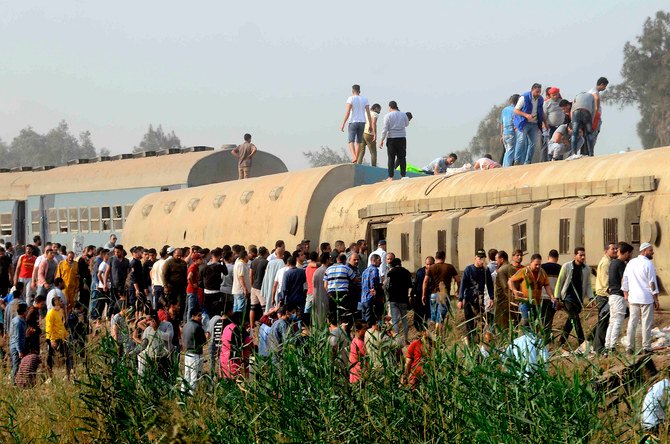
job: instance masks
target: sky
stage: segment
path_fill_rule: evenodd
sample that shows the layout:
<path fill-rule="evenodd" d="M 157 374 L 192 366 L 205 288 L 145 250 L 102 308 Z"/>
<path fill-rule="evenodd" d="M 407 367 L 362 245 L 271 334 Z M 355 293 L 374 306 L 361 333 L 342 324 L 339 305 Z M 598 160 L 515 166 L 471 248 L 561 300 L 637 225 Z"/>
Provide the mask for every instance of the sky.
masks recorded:
<path fill-rule="evenodd" d="M 326 146 L 336 149 L 346 146 L 346 135 L 339 130 L 352 84 L 357 83 L 371 103 L 381 103 L 385 114 L 389 100 L 396 100 L 401 110 L 413 112 L 414 118 L 408 130 L 408 162 L 420 166 L 445 153 L 467 147 L 481 120 L 495 104 L 503 103 L 511 94 L 527 91 L 532 83 L 559 87 L 565 99 L 592 88 L 600 75 L 619 84 L 624 45 L 640 34 L 645 19 L 667 6 L 667 1 L 575 1 L 549 2 L 449 1 L 323 2 L 305 1 L 273 2 L 261 0 L 252 2 L 177 1 L 107 2 L 62 1 L 6 2 L 0 10 L 0 138 L 8 143 L 27 125 L 43 133 L 65 120 L 74 134 L 89 130 L 96 148 L 106 147 L 114 154 L 130 152 L 140 142 L 149 124 L 161 124 L 166 131 L 175 131 L 184 146 L 241 143 L 243 134 L 249 132 L 258 148 L 276 154 L 293 170 L 309 166 L 302 152 Z M 605 105 L 596 154 L 607 154 L 642 147 L 636 132 L 638 109 Z"/>

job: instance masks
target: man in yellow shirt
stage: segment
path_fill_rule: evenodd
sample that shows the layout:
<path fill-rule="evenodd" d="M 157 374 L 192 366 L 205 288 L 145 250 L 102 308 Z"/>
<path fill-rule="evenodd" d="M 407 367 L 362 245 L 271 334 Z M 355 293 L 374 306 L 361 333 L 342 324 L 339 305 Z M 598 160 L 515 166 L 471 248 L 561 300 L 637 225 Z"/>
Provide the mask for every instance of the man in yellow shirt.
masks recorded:
<path fill-rule="evenodd" d="M 60 296 L 54 296 L 52 303 L 53 307 L 48 312 L 45 319 L 46 341 L 48 345 L 48 350 L 47 365 L 49 376 L 54 376 L 52 371 L 54 359 L 56 352 L 65 357 L 66 364 L 67 377 L 69 381 L 72 368 L 72 358 L 69 352 L 67 343 L 68 333 L 65 323 L 65 314 Z"/>
<path fill-rule="evenodd" d="M 63 301 L 66 305 L 68 313 L 71 312 L 73 304 L 74 304 L 79 284 L 78 267 L 78 263 L 74 261 L 74 252 L 70 251 L 67 254 L 66 259 L 60 262 L 57 269 L 56 276 L 62 278 L 65 285 L 64 291 L 67 301 Z"/>

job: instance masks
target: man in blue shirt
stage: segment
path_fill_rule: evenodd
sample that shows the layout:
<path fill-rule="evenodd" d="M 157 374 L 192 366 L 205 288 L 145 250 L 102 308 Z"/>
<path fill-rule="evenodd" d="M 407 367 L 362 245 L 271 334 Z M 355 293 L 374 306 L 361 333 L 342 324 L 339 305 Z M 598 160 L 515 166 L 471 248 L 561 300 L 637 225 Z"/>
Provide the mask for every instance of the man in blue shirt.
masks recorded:
<path fill-rule="evenodd" d="M 532 85 L 531 90 L 521 95 L 514 109 L 514 125 L 516 129 L 516 140 L 514 156 L 514 163 L 518 165 L 532 163 L 534 152 L 536 146 L 541 146 L 541 135 L 542 127 L 545 123 L 545 118 L 543 110 L 543 105 L 542 88 L 540 84 L 536 83 Z"/>
<path fill-rule="evenodd" d="M 24 356 L 26 349 L 25 343 L 27 327 L 26 319 L 27 307 L 26 303 L 20 303 L 17 309 L 17 316 L 12 320 L 12 324 L 10 328 L 10 341 L 9 346 L 12 365 L 11 377 L 13 382 L 19 367 L 20 361 Z"/>
<path fill-rule="evenodd" d="M 514 113 L 514 107 L 518 101 L 519 97 L 519 94 L 513 94 L 509 100 L 509 105 L 502 109 L 500 120 L 500 139 L 504 146 L 504 155 L 502 163 L 503 167 L 512 166 L 514 161 L 514 157 L 516 140 L 516 135 L 513 121 Z"/>
<path fill-rule="evenodd" d="M 381 257 L 375 253 L 370 256 L 370 266 L 363 272 L 362 279 L 362 290 L 361 294 L 362 316 L 363 318 L 370 326 L 380 321 L 383 314 L 384 304 L 384 293 L 381 282 L 379 271 L 379 267 L 381 264 Z"/>
<path fill-rule="evenodd" d="M 297 261 L 295 256 L 288 257 L 287 265 L 288 269 L 284 273 L 282 287 L 282 301 L 283 305 L 290 305 L 297 308 L 298 317 L 303 314 L 306 302 L 306 294 L 305 290 L 306 278 L 306 273 L 304 269 L 296 267 Z"/>
<path fill-rule="evenodd" d="M 454 164 L 457 159 L 457 155 L 454 153 L 452 153 L 447 156 L 437 158 L 427 165 L 422 168 L 423 173 L 429 175 L 434 175 L 443 174 L 447 172 L 447 168 Z"/>

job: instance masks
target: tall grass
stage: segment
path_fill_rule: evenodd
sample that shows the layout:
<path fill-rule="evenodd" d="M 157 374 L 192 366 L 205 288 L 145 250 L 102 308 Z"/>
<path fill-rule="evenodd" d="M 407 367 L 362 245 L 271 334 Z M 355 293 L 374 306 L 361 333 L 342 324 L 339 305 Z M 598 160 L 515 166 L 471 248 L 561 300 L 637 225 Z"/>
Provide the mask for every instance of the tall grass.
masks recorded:
<path fill-rule="evenodd" d="M 589 363 L 566 370 L 561 367 L 540 369 L 530 377 L 525 377 L 514 362 L 495 356 L 485 359 L 475 350 L 439 339 L 424 367 L 426 375 L 416 389 L 400 384 L 402 365 L 393 351 L 388 352 L 384 368 L 367 371 L 359 384 L 349 384 L 345 363 L 337 363 L 327 342 L 327 332 L 317 332 L 286 347 L 279 361 L 256 359 L 251 377 L 243 383 L 215 382 L 204 378 L 194 397 L 184 396 L 179 389 L 179 379 L 163 380 L 152 370 L 143 378 L 138 377 L 130 360 L 117 358 L 112 340 L 106 337 L 97 344 L 75 384 L 59 383 L 23 391 L 2 382 L 3 400 L 0 404 L 0 442 L 214 442 L 237 443 L 262 442 L 371 442 L 531 443 L 620 442 L 640 435 L 637 413 L 644 391 L 640 386 L 599 388 L 590 381 L 599 375 L 599 368 Z M 621 403 L 609 405 L 615 396 L 620 396 Z"/>

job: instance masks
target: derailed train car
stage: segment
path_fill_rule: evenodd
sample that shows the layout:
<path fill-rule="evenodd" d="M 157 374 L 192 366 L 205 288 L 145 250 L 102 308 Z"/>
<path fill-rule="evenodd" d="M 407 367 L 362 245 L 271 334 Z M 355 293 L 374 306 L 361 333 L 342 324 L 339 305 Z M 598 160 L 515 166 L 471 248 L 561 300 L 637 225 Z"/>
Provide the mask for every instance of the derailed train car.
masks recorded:
<path fill-rule="evenodd" d="M 65 166 L 55 168 L 45 167 L 34 169 L 20 168 L 0 173 L 0 239 L 22 244 L 31 241 L 34 235 L 40 235 L 43 240 L 57 242 L 71 247 L 75 236 L 81 239 L 83 243 L 101 245 L 107 242 L 111 233 L 116 233 L 120 241 L 124 242 L 125 220 L 136 201 L 148 193 L 166 191 L 232 180 L 238 178 L 237 161 L 228 150 L 217 150 L 207 147 L 188 148 L 74 160 Z M 274 155 L 260 151 L 255 155 L 252 175 L 262 175 L 287 171 L 285 164 Z"/>
<path fill-rule="evenodd" d="M 478 248 L 520 249 L 527 253 L 538 252 L 545 255 L 551 249 L 558 249 L 562 261 L 569 260 L 575 247 L 586 246 L 588 263 L 595 264 L 602 255 L 604 245 L 611 241 L 626 241 L 637 247 L 643 241 L 656 245 L 655 263 L 662 282 L 670 264 L 669 236 L 662 234 L 669 228 L 670 147 L 652 150 L 459 174 L 448 178 L 429 176 L 391 182 L 375 182 L 374 168 L 350 165 L 306 170 L 232 183 L 147 195 L 134 207 L 127 221 L 127 234 L 134 243 L 161 245 L 165 243 L 217 245 L 225 242 L 260 243 L 270 246 L 277 239 L 284 239 L 290 246 L 307 236 L 312 242 L 365 239 L 373 246 L 381 238 L 387 239 L 389 251 L 395 252 L 409 269 L 419 268 L 425 256 L 440 250 L 447 251 L 447 260 L 462 269 L 472 260 Z M 280 197 L 272 200 L 281 187 Z"/>

